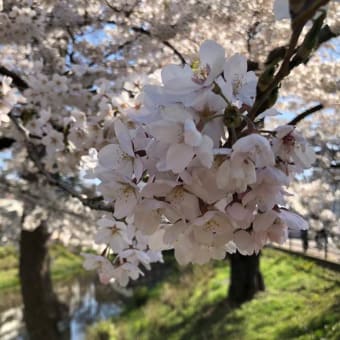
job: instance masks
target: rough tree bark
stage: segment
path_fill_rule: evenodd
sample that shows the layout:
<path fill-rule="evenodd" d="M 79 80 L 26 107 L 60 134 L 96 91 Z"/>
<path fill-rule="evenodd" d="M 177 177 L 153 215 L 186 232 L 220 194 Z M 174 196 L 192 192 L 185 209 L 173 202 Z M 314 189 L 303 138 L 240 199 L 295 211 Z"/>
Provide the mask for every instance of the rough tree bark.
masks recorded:
<path fill-rule="evenodd" d="M 55 340 L 63 338 L 58 328 L 58 324 L 62 319 L 63 314 L 67 313 L 64 305 L 60 304 L 53 290 L 50 272 L 49 258 L 47 245 L 47 241 L 49 237 L 45 223 L 42 223 L 39 227 L 32 231 L 22 229 L 20 243 L 20 261 L 19 270 L 22 296 L 24 304 L 24 318 L 27 330 L 30 340 Z"/>
<path fill-rule="evenodd" d="M 230 255 L 231 273 L 231 280 L 229 288 L 228 296 L 228 300 L 233 304 L 239 305 L 247 301 L 251 300 L 258 291 L 263 291 L 265 287 L 262 275 L 260 269 L 260 254 L 256 255 L 246 256 L 242 255 L 238 252 Z"/>

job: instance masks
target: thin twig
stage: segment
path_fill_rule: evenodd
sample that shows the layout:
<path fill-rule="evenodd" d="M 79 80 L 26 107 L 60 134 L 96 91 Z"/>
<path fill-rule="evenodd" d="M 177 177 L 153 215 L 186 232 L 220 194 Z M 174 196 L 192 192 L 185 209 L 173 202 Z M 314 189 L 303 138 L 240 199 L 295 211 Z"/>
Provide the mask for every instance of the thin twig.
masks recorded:
<path fill-rule="evenodd" d="M 180 59 L 182 65 L 185 65 L 186 63 L 186 61 L 181 53 L 168 41 L 162 41 L 163 44 L 172 50 L 175 55 Z"/>
<path fill-rule="evenodd" d="M 305 118 L 313 113 L 323 109 L 324 107 L 324 105 L 323 104 L 319 104 L 299 114 L 286 125 L 296 125 Z"/>
<path fill-rule="evenodd" d="M 164 45 L 170 49 L 178 58 L 183 66 L 186 62 L 185 59 L 178 49 L 173 46 L 169 41 L 159 39 L 155 36 L 148 30 L 144 29 L 143 27 L 133 26 L 129 29 L 136 33 L 140 33 L 149 37 L 157 39 Z M 139 1 L 136 1 L 135 3 L 128 11 L 120 9 L 117 8 L 106 0 L 104 0 L 107 6 L 114 12 L 118 14 L 124 13 L 124 15 L 128 18 L 133 12 L 135 8 L 139 3 Z M 116 21 L 112 22 L 117 25 Z"/>

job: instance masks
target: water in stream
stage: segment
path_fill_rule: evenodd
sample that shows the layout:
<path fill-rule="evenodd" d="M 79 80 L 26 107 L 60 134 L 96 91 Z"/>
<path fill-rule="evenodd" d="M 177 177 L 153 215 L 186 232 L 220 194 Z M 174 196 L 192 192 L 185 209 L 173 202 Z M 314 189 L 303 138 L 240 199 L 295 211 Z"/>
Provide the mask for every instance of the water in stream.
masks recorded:
<path fill-rule="evenodd" d="M 68 334 L 66 338 L 73 340 L 84 340 L 87 327 L 97 321 L 105 319 L 119 314 L 122 308 L 122 295 L 118 293 L 110 286 L 104 286 L 100 284 L 92 277 L 80 277 L 69 281 L 58 283 L 54 285 L 54 289 L 60 301 L 68 306 L 69 310 L 69 317 L 60 323 L 60 328 L 63 329 L 69 328 Z M 23 317 L 23 308 L 21 298 L 20 291 L 15 292 L 7 292 L 4 294 L 0 294 L 0 340 L 12 340 L 16 339 L 21 340 L 27 339 Z"/>

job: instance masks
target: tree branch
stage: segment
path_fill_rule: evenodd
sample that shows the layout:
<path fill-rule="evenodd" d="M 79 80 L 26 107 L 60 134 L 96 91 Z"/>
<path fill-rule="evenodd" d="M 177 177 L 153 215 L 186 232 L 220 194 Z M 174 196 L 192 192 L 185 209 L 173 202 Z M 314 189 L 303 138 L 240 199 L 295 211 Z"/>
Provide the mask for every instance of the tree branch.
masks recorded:
<path fill-rule="evenodd" d="M 0 137 L 0 151 L 1 151 L 10 147 L 15 143 L 15 140 L 11 138 L 4 137 Z"/>
<path fill-rule="evenodd" d="M 185 65 L 186 63 L 186 62 L 183 56 L 170 42 L 166 41 L 162 41 L 163 44 L 172 50 L 175 55 L 180 59 L 182 65 Z"/>
<path fill-rule="evenodd" d="M 318 111 L 323 109 L 324 107 L 324 105 L 323 104 L 319 104 L 315 106 L 310 108 L 303 112 L 299 114 L 293 119 L 288 123 L 286 124 L 289 125 L 296 125 L 305 118 L 310 115 Z"/>
<path fill-rule="evenodd" d="M 29 86 L 26 81 L 25 81 L 19 76 L 14 72 L 9 70 L 5 67 L 0 65 L 0 74 L 11 77 L 13 80 L 13 84 L 18 87 L 18 89 L 22 91 L 29 88 Z"/>
<path fill-rule="evenodd" d="M 169 41 L 165 40 L 158 39 L 158 38 L 152 35 L 150 31 L 143 28 L 144 27 L 133 26 L 129 28 L 136 33 L 138 33 L 157 39 L 164 45 L 170 49 L 178 58 L 183 66 L 186 62 L 183 56 Z M 107 1 L 109 0 L 103 0 L 106 4 L 114 13 L 119 14 L 124 14 L 126 18 L 129 18 L 130 16 L 133 12 L 135 8 L 139 3 L 139 1 L 137 1 L 133 4 L 129 10 L 127 10 L 119 9 Z M 113 21 L 110 22 L 116 25 L 117 25 L 117 22 Z"/>
<path fill-rule="evenodd" d="M 77 213 L 66 208 L 60 209 L 54 203 L 50 204 L 45 198 L 45 200 L 38 196 L 34 195 L 28 191 L 23 189 L 18 186 L 12 184 L 2 177 L 0 180 L 0 186 L 12 194 L 23 200 L 28 202 L 34 205 L 40 205 L 51 211 L 69 215 L 77 218 L 78 219 L 86 221 L 88 218 L 82 214 Z"/>
<path fill-rule="evenodd" d="M 166 46 L 173 51 L 173 52 L 180 60 L 182 65 L 184 65 L 186 63 L 185 59 L 181 53 L 168 41 L 166 41 L 160 40 L 162 44 Z M 141 27 L 133 26 L 131 29 L 135 32 L 137 32 L 148 36 L 153 38 L 157 39 L 157 37 L 154 37 L 151 33 L 151 32 Z"/>
<path fill-rule="evenodd" d="M 18 118 L 11 113 L 9 116 L 16 127 L 23 137 L 25 146 L 27 150 L 28 156 L 41 173 L 43 174 L 49 183 L 56 186 L 60 188 L 71 196 L 76 198 L 86 206 L 92 209 L 97 210 L 112 212 L 114 212 L 113 206 L 104 202 L 102 197 L 89 198 L 85 195 L 78 192 L 70 185 L 59 177 L 47 171 L 44 166 L 41 162 L 41 158 L 34 145 L 29 138 L 29 133 L 21 123 Z"/>
<path fill-rule="evenodd" d="M 258 111 L 268 98 L 272 92 L 279 84 L 291 71 L 290 64 L 291 57 L 293 56 L 296 51 L 296 46 L 301 33 L 304 26 L 314 15 L 317 10 L 321 7 L 328 3 L 331 0 L 317 0 L 300 14 L 292 21 L 292 32 L 290 40 L 283 61 L 279 70 L 276 74 L 274 78 L 263 93 L 257 98 L 249 114 L 249 118 L 253 120 L 259 112 Z"/>
<path fill-rule="evenodd" d="M 249 114 L 249 118 L 253 120 L 257 116 L 258 112 L 261 107 L 265 102 L 270 95 L 272 91 L 276 88 L 283 79 L 285 77 L 289 74 L 289 65 L 291 57 L 294 53 L 297 42 L 302 30 L 303 26 L 293 31 L 290 40 L 288 47 L 286 51 L 284 59 L 279 70 L 270 84 L 266 88 L 265 92 L 257 99 L 251 110 Z"/>
<path fill-rule="evenodd" d="M 133 13 L 135 9 L 140 2 L 141 1 L 137 1 L 127 9 L 120 9 L 116 7 L 112 4 L 110 3 L 106 0 L 104 0 L 104 1 L 109 8 L 114 12 L 118 14 L 122 14 L 123 13 L 126 18 L 129 18 Z"/>

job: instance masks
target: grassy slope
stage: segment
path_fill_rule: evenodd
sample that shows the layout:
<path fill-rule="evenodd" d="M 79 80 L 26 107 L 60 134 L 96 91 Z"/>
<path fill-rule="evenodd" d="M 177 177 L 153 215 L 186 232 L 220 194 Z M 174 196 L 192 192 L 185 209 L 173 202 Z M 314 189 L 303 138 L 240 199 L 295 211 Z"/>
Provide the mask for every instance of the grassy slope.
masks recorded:
<path fill-rule="evenodd" d="M 225 263 L 185 269 L 179 276 L 178 270 L 168 279 L 149 291 L 144 298 L 144 304 L 138 308 L 129 308 L 124 315 L 114 321 L 114 328 L 109 321 L 104 321 L 91 328 L 88 333 L 91 340 L 99 339 L 99 333 L 111 334 L 110 339 L 152 340 L 163 339 L 186 339 L 190 340 L 199 339 L 258 340 L 322 339 L 333 340 L 340 339 L 340 279 L 338 273 L 323 268 L 310 261 L 269 249 L 264 251 L 261 264 L 267 287 L 267 292 L 258 294 L 257 298 L 238 309 L 232 310 L 226 302 L 228 282 L 228 270 Z"/>
<path fill-rule="evenodd" d="M 82 260 L 81 256 L 72 253 L 60 245 L 53 245 L 50 250 L 51 260 L 52 278 L 55 280 L 62 280 L 83 271 L 82 266 Z M 14 247 L 8 246 L 0 247 L 0 292 L 9 289 L 14 289 L 19 287 L 18 266 L 18 251 Z"/>

